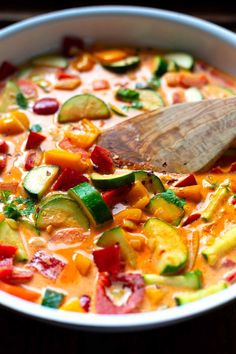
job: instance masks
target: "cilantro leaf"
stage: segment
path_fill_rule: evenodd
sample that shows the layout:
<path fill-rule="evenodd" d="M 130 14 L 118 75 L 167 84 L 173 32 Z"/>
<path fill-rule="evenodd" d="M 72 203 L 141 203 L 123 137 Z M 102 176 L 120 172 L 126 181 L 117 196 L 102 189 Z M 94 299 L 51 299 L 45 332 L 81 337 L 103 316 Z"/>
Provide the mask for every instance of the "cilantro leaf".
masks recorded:
<path fill-rule="evenodd" d="M 30 131 L 35 132 L 41 132 L 42 130 L 42 126 L 39 124 L 35 124 L 31 126 Z"/>
<path fill-rule="evenodd" d="M 21 213 L 19 209 L 18 211 L 18 207 L 14 204 L 12 203 L 8 205 L 6 205 L 4 206 L 3 211 L 4 215 L 8 218 L 10 218 L 16 220 L 20 217 L 21 217 Z"/>
<path fill-rule="evenodd" d="M 176 195 L 173 190 L 169 189 L 164 192 L 160 193 L 157 197 L 159 198 L 160 197 L 164 199 L 168 202 L 174 204 L 178 207 L 183 208 L 183 207 L 186 203 L 186 201 L 185 200 L 180 198 L 177 196 Z"/>
<path fill-rule="evenodd" d="M 27 109 L 28 105 L 28 102 L 26 98 L 23 94 L 24 93 L 19 92 L 16 96 L 16 101 L 19 107 L 23 109 Z"/>
<path fill-rule="evenodd" d="M 117 91 L 116 96 L 117 98 L 123 101 L 127 102 L 131 102 L 139 100 L 139 92 L 135 90 L 128 89 L 122 88 L 121 88 Z"/>

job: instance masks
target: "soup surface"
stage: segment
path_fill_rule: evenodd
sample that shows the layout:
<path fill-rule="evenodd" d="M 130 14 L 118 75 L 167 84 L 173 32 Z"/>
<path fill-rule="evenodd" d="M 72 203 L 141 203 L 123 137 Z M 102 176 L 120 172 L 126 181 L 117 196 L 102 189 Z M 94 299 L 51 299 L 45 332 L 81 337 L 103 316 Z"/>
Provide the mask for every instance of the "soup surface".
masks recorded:
<path fill-rule="evenodd" d="M 194 301 L 222 290 L 231 285 L 236 280 L 236 151 L 233 145 L 208 174 L 182 175 L 166 173 L 165 168 L 159 173 L 151 171 L 119 169 L 116 163 L 117 158 L 96 143 L 103 130 L 143 112 L 174 104 L 231 96 L 236 94 L 236 80 L 228 75 L 186 53 L 165 53 L 156 49 L 124 48 L 108 48 L 98 45 L 87 49 L 81 39 L 68 37 L 63 40 L 61 53 L 40 56 L 17 68 L 9 62 L 2 63 L 0 70 L 0 173 L 0 290 L 38 304 L 66 311 L 114 314 L 160 310 Z"/>

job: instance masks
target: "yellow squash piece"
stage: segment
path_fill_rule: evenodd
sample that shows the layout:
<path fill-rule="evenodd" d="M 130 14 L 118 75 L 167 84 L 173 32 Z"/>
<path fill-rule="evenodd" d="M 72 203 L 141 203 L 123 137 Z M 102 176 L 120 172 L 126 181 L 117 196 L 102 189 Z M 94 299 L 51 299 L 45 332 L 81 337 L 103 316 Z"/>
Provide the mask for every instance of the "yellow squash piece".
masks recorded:
<path fill-rule="evenodd" d="M 146 205 L 150 202 L 150 198 L 149 194 L 147 190 L 140 181 L 136 181 L 129 192 L 127 196 L 128 203 L 133 207 L 135 208 L 144 209 Z"/>
<path fill-rule="evenodd" d="M 83 308 L 81 307 L 79 299 L 75 297 L 76 298 L 72 298 L 67 302 L 59 308 L 60 310 L 74 312 L 78 312 L 83 313 L 85 312 Z"/>
<path fill-rule="evenodd" d="M 81 253 L 76 253 L 74 257 L 74 262 L 76 267 L 80 274 L 84 276 L 88 275 L 89 271 L 90 271 L 91 265 L 92 263 L 90 258 Z"/>
<path fill-rule="evenodd" d="M 54 165 L 59 166 L 63 168 L 70 168 L 82 173 L 88 170 L 91 165 L 91 163 L 89 159 L 83 159 L 80 154 L 71 153 L 71 152 L 64 151 L 57 149 L 53 149 L 55 150 L 49 150 L 45 152 L 45 163 Z"/>
<path fill-rule="evenodd" d="M 12 135 L 21 133 L 28 129 L 30 124 L 28 119 L 25 113 L 18 111 L 14 111 L 10 113 L 7 116 L 0 119 L 0 133 L 8 135 Z"/>
<path fill-rule="evenodd" d="M 92 122 L 87 119 L 82 119 L 82 120 L 74 130 L 70 131 L 65 131 L 64 135 L 72 141 L 75 145 L 84 149 L 87 149 L 93 145 L 97 138 L 101 133 L 100 129 L 95 126 Z"/>
<path fill-rule="evenodd" d="M 204 221 L 210 221 L 214 215 L 217 209 L 220 208 L 226 197 L 229 192 L 227 187 L 223 187 L 221 184 L 213 195 L 212 193 L 212 195 L 209 203 L 205 209 L 202 213 L 201 216 Z"/>

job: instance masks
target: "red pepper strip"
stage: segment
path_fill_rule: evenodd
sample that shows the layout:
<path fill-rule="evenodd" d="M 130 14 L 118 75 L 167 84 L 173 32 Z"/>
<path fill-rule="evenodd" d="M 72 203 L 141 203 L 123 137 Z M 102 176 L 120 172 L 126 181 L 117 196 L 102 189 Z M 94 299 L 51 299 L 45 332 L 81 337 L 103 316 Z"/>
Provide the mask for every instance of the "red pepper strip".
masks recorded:
<path fill-rule="evenodd" d="M 16 66 L 7 61 L 5 61 L 1 64 L 0 69 L 0 80 L 4 80 L 5 79 L 9 76 L 13 74 L 15 71 L 16 73 L 17 68 Z"/>
<path fill-rule="evenodd" d="M 8 152 L 8 148 L 9 148 L 7 143 L 4 141 L 0 141 L 0 153 L 6 154 Z"/>
<path fill-rule="evenodd" d="M 13 271 L 13 259 L 11 258 L 6 258 L 1 260 L 0 261 L 0 280 L 5 280 L 6 278 L 10 277 Z"/>
<path fill-rule="evenodd" d="M 53 190 L 57 190 L 66 191 L 71 188 L 83 182 L 88 182 L 88 178 L 74 170 L 69 168 L 65 168 L 59 176 L 53 186 Z"/>
<path fill-rule="evenodd" d="M 7 154 L 0 154 L 0 170 L 4 169 L 6 167 L 7 163 Z"/>
<path fill-rule="evenodd" d="M 78 78 L 78 76 L 67 73 L 61 70 L 57 73 L 57 76 L 58 80 L 69 79 L 74 78 Z"/>
<path fill-rule="evenodd" d="M 94 149 L 91 154 L 91 159 L 92 161 L 96 166 L 99 173 L 109 174 L 113 173 L 114 169 L 114 165 L 110 152 L 102 147 L 97 145 Z"/>
<path fill-rule="evenodd" d="M 100 272 L 104 272 L 117 273 L 121 271 L 121 266 L 120 249 L 119 245 L 115 245 L 107 247 L 106 248 L 93 251 L 93 255 L 94 261 L 99 271 Z"/>
<path fill-rule="evenodd" d="M 79 298 L 81 307 L 87 312 L 89 312 L 91 300 L 90 296 L 86 295 L 83 295 Z"/>
<path fill-rule="evenodd" d="M 68 138 L 64 138 L 59 144 L 60 147 L 65 150 L 74 153 L 80 153 L 82 158 L 86 158 L 90 157 L 90 154 L 85 150 L 79 147 L 72 143 L 70 139 Z"/>
<path fill-rule="evenodd" d="M 197 182 L 194 175 L 192 174 L 190 174 L 186 176 L 180 180 L 179 180 L 173 185 L 176 187 L 184 187 L 188 186 L 197 185 Z"/>
<path fill-rule="evenodd" d="M 130 273 L 128 274 L 124 273 L 112 274 L 105 273 L 101 273 L 99 276 L 96 292 L 96 309 L 97 313 L 102 314 L 124 314 L 128 313 L 135 312 L 141 303 L 144 297 L 144 282 L 143 277 L 139 274 L 134 274 Z M 127 287 L 131 290 L 131 294 L 128 299 L 126 304 L 120 306 L 116 306 L 106 294 L 106 288 L 117 282 L 123 283 L 123 288 Z"/>
<path fill-rule="evenodd" d="M 0 244 L 0 259 L 14 257 L 15 254 L 17 250 L 17 247 L 11 245 L 5 244 Z"/>
<path fill-rule="evenodd" d="M 125 197 L 130 189 L 130 186 L 123 186 L 121 187 L 116 189 L 103 192 L 102 193 L 102 197 L 109 207 L 111 207 L 118 203 L 122 201 L 124 201 Z"/>
<path fill-rule="evenodd" d="M 33 275 L 33 272 L 29 270 L 21 269 L 19 269 L 15 267 L 14 266 L 12 274 L 6 279 L 3 280 L 6 282 L 12 284 L 20 284 L 28 282 L 32 279 Z"/>
<path fill-rule="evenodd" d="M 15 296 L 23 299 L 29 301 L 35 302 L 41 295 L 41 294 L 34 291 L 19 287 L 19 286 L 10 285 L 0 281 L 0 290 L 1 290 Z"/>
<path fill-rule="evenodd" d="M 76 54 L 82 49 L 84 48 L 84 42 L 80 38 L 72 36 L 65 36 L 62 43 L 62 51 L 63 55 L 70 57 L 75 55 Z"/>
<path fill-rule="evenodd" d="M 60 274 L 64 268 L 66 264 L 66 263 L 57 258 L 51 254 L 49 254 L 45 251 L 39 250 L 34 254 L 33 258 L 30 263 L 29 266 L 35 269 L 47 278 L 55 280 Z"/>
<path fill-rule="evenodd" d="M 34 84 L 31 80 L 25 79 L 19 79 L 17 82 L 17 83 L 24 95 L 28 98 L 33 98 L 37 97 L 37 88 L 36 84 Z"/>
<path fill-rule="evenodd" d="M 37 132 L 30 131 L 29 135 L 27 140 L 25 149 L 27 150 L 37 148 L 41 143 L 43 141 L 47 138 L 41 134 Z"/>
<path fill-rule="evenodd" d="M 201 217 L 201 214 L 199 213 L 194 213 L 196 214 L 192 214 L 187 217 L 187 219 L 183 222 L 182 226 L 186 226 L 192 223 L 197 220 Z"/>
<path fill-rule="evenodd" d="M 236 280 L 236 271 L 235 269 L 231 271 L 226 273 L 223 278 L 225 278 L 223 279 L 230 283 L 234 283 Z"/>

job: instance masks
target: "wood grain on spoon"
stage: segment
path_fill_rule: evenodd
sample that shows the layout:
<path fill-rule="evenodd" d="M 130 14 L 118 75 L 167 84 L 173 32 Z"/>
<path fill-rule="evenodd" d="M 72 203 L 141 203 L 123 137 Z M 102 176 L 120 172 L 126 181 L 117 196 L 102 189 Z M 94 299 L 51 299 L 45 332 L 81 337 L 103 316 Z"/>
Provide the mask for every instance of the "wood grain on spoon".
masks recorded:
<path fill-rule="evenodd" d="M 150 166 L 157 171 L 164 171 L 182 173 L 194 172 L 209 168 L 230 145 L 232 141 L 236 138 L 236 96 L 224 99 L 205 100 L 198 102 L 180 104 L 146 113 L 139 115 L 113 127 L 104 131 L 98 143 L 119 157 L 119 161 L 124 165 L 132 165 L 137 168 Z"/>

